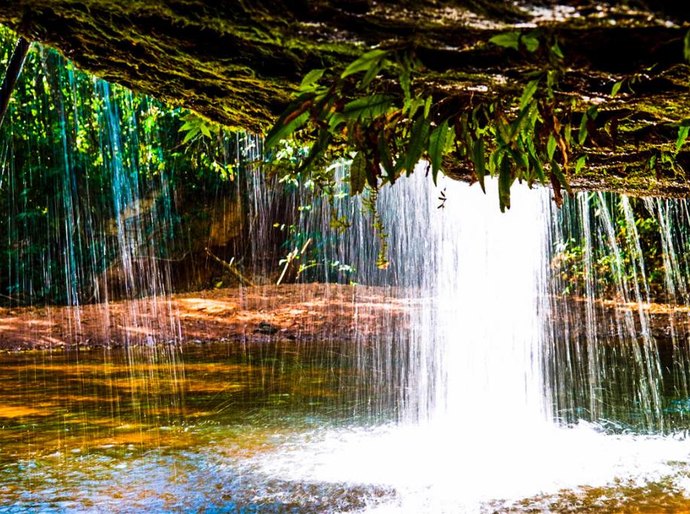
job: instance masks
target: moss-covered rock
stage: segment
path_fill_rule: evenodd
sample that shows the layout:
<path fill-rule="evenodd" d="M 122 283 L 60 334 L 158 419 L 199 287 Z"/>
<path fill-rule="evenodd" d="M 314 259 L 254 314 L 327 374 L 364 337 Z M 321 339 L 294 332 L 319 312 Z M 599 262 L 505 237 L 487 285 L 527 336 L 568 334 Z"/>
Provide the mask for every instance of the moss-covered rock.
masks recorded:
<path fill-rule="evenodd" d="M 557 42 L 563 50 L 565 66 L 558 85 L 556 99 L 572 122 L 594 104 L 599 114 L 588 126 L 590 137 L 583 148 L 589 164 L 569 179 L 575 188 L 614 189 L 643 194 L 685 195 L 688 191 L 685 171 L 690 164 L 690 155 L 677 145 L 678 126 L 690 118 L 689 67 L 684 63 L 685 11 L 672 2 L 655 2 L 651 10 L 636 2 L 541 2 L 542 6 L 481 0 L 431 0 L 415 1 L 271 0 L 217 2 L 213 0 L 17 0 L 0 2 L 0 21 L 35 41 L 55 47 L 86 70 L 107 79 L 194 110 L 222 124 L 264 132 L 282 112 L 302 77 L 313 68 L 342 67 L 373 46 L 411 49 L 420 63 L 418 79 L 424 92 L 449 105 L 472 105 L 520 95 L 531 74 L 545 67 L 548 52 L 505 47 L 488 42 L 495 35 L 514 31 L 526 35 L 538 30 L 544 41 Z M 472 180 L 473 170 L 455 166 L 455 176 Z"/>

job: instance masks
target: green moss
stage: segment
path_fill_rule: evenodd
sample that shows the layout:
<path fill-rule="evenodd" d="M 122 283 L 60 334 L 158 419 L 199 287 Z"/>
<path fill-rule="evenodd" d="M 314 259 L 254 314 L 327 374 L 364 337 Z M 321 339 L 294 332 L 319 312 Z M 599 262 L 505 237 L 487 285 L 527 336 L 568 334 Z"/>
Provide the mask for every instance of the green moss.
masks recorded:
<path fill-rule="evenodd" d="M 561 123 L 577 129 L 582 113 L 595 104 L 600 113 L 590 139 L 581 150 L 588 155 L 589 167 L 572 179 L 574 187 L 621 188 L 630 191 L 668 191 L 684 187 L 686 161 L 682 155 L 676 165 L 665 162 L 649 167 L 650 158 L 674 153 L 678 122 L 690 118 L 690 68 L 682 62 L 684 29 L 657 23 L 652 15 L 646 17 L 612 5 L 609 14 L 616 19 L 615 27 L 588 13 L 581 2 L 563 0 L 575 13 L 571 18 L 541 23 L 539 48 L 533 52 L 499 47 L 487 42 L 499 32 L 532 30 L 514 24 L 531 17 L 520 1 L 509 6 L 484 0 L 347 2 L 323 0 L 304 2 L 295 0 L 242 2 L 214 2 L 210 0 L 179 0 L 173 3 L 158 0 L 20 0 L 0 5 L 0 21 L 35 39 L 57 48 L 84 69 L 110 80 L 192 109 L 214 121 L 264 133 L 283 110 L 302 77 L 313 68 L 339 69 L 371 47 L 408 48 L 421 63 L 415 89 L 446 103 L 449 112 L 492 102 L 510 110 L 528 81 L 554 64 L 548 49 L 558 40 L 565 54 L 553 107 Z M 616 98 L 609 96 L 614 83 L 622 83 Z M 457 163 L 463 177 L 472 177 L 461 163 Z"/>

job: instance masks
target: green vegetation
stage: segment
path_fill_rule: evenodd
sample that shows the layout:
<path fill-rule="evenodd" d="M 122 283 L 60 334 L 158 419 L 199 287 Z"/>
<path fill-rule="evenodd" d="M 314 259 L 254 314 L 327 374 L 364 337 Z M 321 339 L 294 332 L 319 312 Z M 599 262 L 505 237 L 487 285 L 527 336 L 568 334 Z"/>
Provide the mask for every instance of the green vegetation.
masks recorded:
<path fill-rule="evenodd" d="M 684 280 L 673 285 L 675 274 L 687 269 L 690 262 L 690 252 L 672 253 L 674 248 L 688 248 L 683 221 L 677 218 L 680 214 L 667 206 L 658 206 L 654 200 L 648 199 L 625 198 L 614 194 L 590 194 L 585 202 L 567 201 L 560 215 L 561 239 L 556 248 L 552 266 L 561 288 L 558 292 L 579 297 L 589 295 L 617 300 L 634 299 L 641 293 L 643 299 L 661 302 L 672 302 L 679 299 L 668 296 L 676 293 L 686 295 Z M 665 215 L 660 216 L 660 208 Z"/>
<path fill-rule="evenodd" d="M 546 56 L 544 69 L 528 73 L 530 80 L 519 97 L 481 103 L 449 106 L 446 98 L 436 98 L 415 82 L 415 75 L 421 65 L 411 52 L 379 49 L 368 52 L 340 71 L 316 69 L 306 75 L 299 88 L 299 93 L 267 135 L 266 145 L 269 150 L 291 135 L 314 141 L 296 168 L 298 173 L 310 170 L 320 185 L 333 180 L 322 172 L 333 159 L 351 154 L 350 191 L 356 194 L 362 192 L 366 184 L 374 190 L 386 183 L 392 184 L 402 176 L 411 174 L 421 159 L 428 159 L 432 178 L 435 183 L 446 159 L 464 163 L 474 169 L 474 177 L 483 187 L 485 175 L 498 177 L 500 209 L 510 208 L 510 186 L 517 180 L 530 185 L 552 183 L 557 203 L 562 203 L 561 188 L 570 189 L 566 176 L 572 166 L 577 173 L 584 166 L 586 157 L 581 154 L 571 166 L 571 158 L 587 140 L 587 122 L 596 118 L 597 110 L 593 107 L 581 114 L 568 113 L 556 103 L 556 89 L 563 70 L 563 54 L 556 40 L 541 41 L 539 34 L 511 32 L 491 38 L 494 44 L 534 53 L 544 46 Z M 579 118 L 579 126 L 573 127 L 573 118 Z"/>
<path fill-rule="evenodd" d="M 167 291 L 250 283 L 255 275 L 264 280 L 280 281 L 309 280 L 324 277 L 324 266 L 331 280 L 349 281 L 353 270 L 346 264 L 330 258 L 339 232 L 319 225 L 325 220 L 342 232 L 349 224 L 331 204 L 346 193 L 341 187 L 319 188 L 311 176 L 293 173 L 303 149 L 283 143 L 262 175 L 261 139 L 239 131 L 229 130 L 195 114 L 83 74 L 57 53 L 36 45 L 31 51 L 10 102 L 8 116 L 0 130 L 0 208 L 6 214 L 0 220 L 0 305 L 56 303 L 72 304 L 152 294 Z M 0 34 L 1 62 L 8 62 L 17 35 L 4 29 Z M 264 189 L 264 203 L 252 207 L 256 188 Z"/>
<path fill-rule="evenodd" d="M 213 206 L 219 196 L 241 200 L 241 187 L 236 179 L 238 137 L 185 111 L 100 81 L 78 71 L 56 53 L 36 46 L 29 57 L 11 100 L 8 115 L 0 131 L 1 164 L 0 181 L 0 208 L 5 215 L 0 219 L 0 297 L 3 303 L 55 302 L 72 304 L 124 295 L 150 294 L 174 277 L 160 276 L 158 285 L 147 284 L 137 275 L 157 272 L 143 261 L 174 262 L 188 257 L 187 266 L 193 265 L 191 258 L 208 244 Z M 2 60 L 7 63 L 16 35 L 2 30 Z M 242 250 L 236 243 L 225 250 L 239 256 Z M 178 277 L 181 282 L 194 283 L 195 277 Z M 130 239 L 128 248 L 119 238 Z"/>

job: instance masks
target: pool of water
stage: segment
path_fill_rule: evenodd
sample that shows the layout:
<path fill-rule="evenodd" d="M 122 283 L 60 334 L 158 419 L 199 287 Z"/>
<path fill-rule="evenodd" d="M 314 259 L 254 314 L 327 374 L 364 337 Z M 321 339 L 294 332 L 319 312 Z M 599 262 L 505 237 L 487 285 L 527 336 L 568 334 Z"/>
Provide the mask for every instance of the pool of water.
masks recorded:
<path fill-rule="evenodd" d="M 186 511 L 255 512 L 600 512 L 615 510 L 648 511 L 690 509 L 690 444 L 681 430 L 658 436 L 608 430 L 603 424 L 579 423 L 566 428 L 547 423 L 536 426 L 486 426 L 461 420 L 412 424 L 400 423 L 395 379 L 385 389 L 359 349 L 335 343 L 307 344 L 291 341 L 259 345 L 217 344 L 71 352 L 31 352 L 0 355 L 0 512 L 175 512 Z"/>
<path fill-rule="evenodd" d="M 365 426 L 385 421 L 386 411 L 393 416 L 396 409 L 378 406 L 375 416 L 363 388 L 362 372 L 337 344 L 309 345 L 291 342 L 250 346 L 225 343 L 177 347 L 82 351 L 69 353 L 32 352 L 0 355 L 0 511 L 87 511 L 94 508 L 110 511 L 223 509 L 229 511 L 301 511 L 348 510 L 363 507 L 368 499 L 392 494 L 386 488 L 293 481 L 288 476 L 268 476 L 256 467 L 257 457 L 279 453 L 280 448 L 301 435 L 344 426 Z"/>

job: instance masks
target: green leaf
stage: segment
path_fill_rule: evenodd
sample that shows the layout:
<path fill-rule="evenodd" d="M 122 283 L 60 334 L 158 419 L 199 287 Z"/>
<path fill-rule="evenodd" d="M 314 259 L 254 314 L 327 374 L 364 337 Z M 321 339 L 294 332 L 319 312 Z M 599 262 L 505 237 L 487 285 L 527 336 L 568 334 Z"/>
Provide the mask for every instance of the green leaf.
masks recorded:
<path fill-rule="evenodd" d="M 406 101 L 403 108 L 403 114 L 407 114 L 408 118 L 413 118 L 420 107 L 421 108 L 425 103 L 424 99 L 419 98 L 412 98 Z"/>
<path fill-rule="evenodd" d="M 554 153 L 556 148 L 557 142 L 553 134 L 550 134 L 549 137 L 547 144 L 547 156 L 549 161 L 553 160 Z"/>
<path fill-rule="evenodd" d="M 268 133 L 265 140 L 265 147 L 268 151 L 280 141 L 287 138 L 294 132 L 303 126 L 309 119 L 309 109 L 313 103 L 314 93 L 305 93 L 289 105 Z"/>
<path fill-rule="evenodd" d="M 690 62 L 690 29 L 686 34 L 684 38 L 684 57 L 686 61 Z"/>
<path fill-rule="evenodd" d="M 584 167 L 586 163 L 586 156 L 582 155 L 584 156 L 579 157 L 576 162 L 575 165 L 575 174 L 577 175 Z"/>
<path fill-rule="evenodd" d="M 495 149 L 495 150 L 491 152 L 489 159 L 488 166 L 487 168 L 491 175 L 493 177 L 497 176 L 499 167 L 503 156 L 503 151 L 499 149 Z"/>
<path fill-rule="evenodd" d="M 690 126 L 685 125 L 681 125 L 678 130 L 678 133 L 676 143 L 676 153 L 679 152 L 682 147 L 687 139 L 690 131 Z"/>
<path fill-rule="evenodd" d="M 511 155 L 517 166 L 525 171 L 525 176 L 529 175 L 529 160 L 528 155 L 524 147 L 523 138 L 520 138 L 517 143 L 518 148 L 516 149 L 509 147 L 508 149 Z"/>
<path fill-rule="evenodd" d="M 210 138 L 212 137 L 211 132 L 207 125 L 206 124 L 202 122 L 200 125 L 200 128 L 201 132 L 205 137 Z"/>
<path fill-rule="evenodd" d="M 425 148 L 427 148 L 430 128 L 429 121 L 422 117 L 418 117 L 411 130 L 410 137 L 410 141 L 408 145 L 406 153 L 400 158 L 400 165 L 396 168 L 407 171 L 407 175 L 411 174 L 415 166 L 420 160 Z"/>
<path fill-rule="evenodd" d="M 573 143 L 572 130 L 572 125 L 568 122 L 566 122 L 564 129 L 564 138 L 568 148 L 572 147 Z"/>
<path fill-rule="evenodd" d="M 623 81 L 616 81 L 612 87 L 610 95 L 612 98 L 616 96 L 618 93 L 623 83 Z"/>
<path fill-rule="evenodd" d="M 314 69 L 309 72 L 303 79 L 299 87 L 299 91 L 313 91 L 318 82 L 322 77 L 325 71 L 324 69 Z"/>
<path fill-rule="evenodd" d="M 568 182 L 567 178 L 566 178 L 560 165 L 555 161 L 551 161 L 551 171 L 552 175 L 556 178 L 560 185 L 564 187 L 568 193 L 572 195 L 572 191 Z"/>
<path fill-rule="evenodd" d="M 560 59 L 564 59 L 564 55 L 557 41 L 550 48 L 551 52 L 556 58 Z"/>
<path fill-rule="evenodd" d="M 192 127 L 186 134 L 182 142 L 184 144 L 186 144 L 196 137 L 197 137 L 200 132 L 200 128 L 197 124 L 197 126 Z"/>
<path fill-rule="evenodd" d="M 448 121 L 447 119 L 432 131 L 429 137 L 429 149 L 428 151 L 432 166 L 432 178 L 435 185 L 437 182 L 437 177 L 442 165 L 442 159 L 446 149 L 451 131 Z"/>
<path fill-rule="evenodd" d="M 367 165 L 366 159 L 363 152 L 358 152 L 353 159 L 350 168 L 350 192 L 353 196 L 362 192 L 366 183 L 367 177 L 366 167 Z"/>
<path fill-rule="evenodd" d="M 579 126 L 578 137 L 578 142 L 581 146 L 584 144 L 588 136 L 587 121 L 588 123 L 588 115 L 584 112 Z"/>
<path fill-rule="evenodd" d="M 527 149 L 533 166 L 537 177 L 542 184 L 546 183 L 546 178 L 543 167 L 541 158 L 539 156 L 534 145 L 534 141 L 530 138 L 531 139 L 527 139 Z"/>
<path fill-rule="evenodd" d="M 527 50 L 531 53 L 535 52 L 539 47 L 539 41 L 537 37 L 532 34 L 527 35 L 523 35 L 520 40 Z"/>
<path fill-rule="evenodd" d="M 356 120 L 364 118 L 375 118 L 387 112 L 390 108 L 392 104 L 392 99 L 389 95 L 376 94 L 356 99 L 347 103 L 343 109 L 343 116 L 349 120 Z"/>
<path fill-rule="evenodd" d="M 483 192 L 486 193 L 484 179 L 486 174 L 485 151 L 483 138 L 480 136 L 474 143 L 472 146 L 472 159 L 475 169 L 475 174 L 481 187 Z"/>
<path fill-rule="evenodd" d="M 345 117 L 340 113 L 336 113 L 331 114 L 328 118 L 329 128 L 330 131 L 334 132 L 341 124 L 345 122 Z"/>
<path fill-rule="evenodd" d="M 376 49 L 362 55 L 348 66 L 341 75 L 341 78 L 345 78 L 351 75 L 359 72 L 368 70 L 373 66 L 377 65 L 389 52 L 381 49 Z"/>
<path fill-rule="evenodd" d="M 287 138 L 295 131 L 307 122 L 309 118 L 309 112 L 303 112 L 284 125 L 275 125 L 268 134 L 265 141 L 265 146 L 268 150 L 272 148 L 280 141 Z"/>
<path fill-rule="evenodd" d="M 512 48 L 515 50 L 519 50 L 520 32 L 508 32 L 506 33 L 498 34 L 489 39 L 489 42 L 501 47 L 508 48 Z"/>
<path fill-rule="evenodd" d="M 651 170 L 655 169 L 657 161 L 657 156 L 658 155 L 654 154 L 649 158 L 648 167 Z"/>
<path fill-rule="evenodd" d="M 433 100 L 431 95 L 429 95 L 426 99 L 424 109 L 424 118 L 428 118 L 431 109 L 432 103 Z"/>
<path fill-rule="evenodd" d="M 513 180 L 510 160 L 505 155 L 500 166 L 498 181 L 500 209 L 502 213 L 506 209 L 510 209 L 510 190 Z"/>
<path fill-rule="evenodd" d="M 537 80 L 533 80 L 528 83 L 524 89 L 520 101 L 520 110 L 522 110 L 530 103 L 536 92 L 540 81 L 538 78 Z"/>
<path fill-rule="evenodd" d="M 358 87 L 361 89 L 367 88 L 372 81 L 379 73 L 383 67 L 388 61 L 385 59 L 381 59 L 372 63 L 372 64 L 366 72 L 360 82 Z"/>

